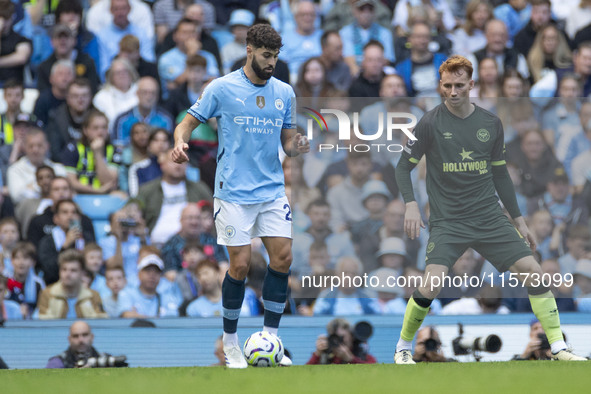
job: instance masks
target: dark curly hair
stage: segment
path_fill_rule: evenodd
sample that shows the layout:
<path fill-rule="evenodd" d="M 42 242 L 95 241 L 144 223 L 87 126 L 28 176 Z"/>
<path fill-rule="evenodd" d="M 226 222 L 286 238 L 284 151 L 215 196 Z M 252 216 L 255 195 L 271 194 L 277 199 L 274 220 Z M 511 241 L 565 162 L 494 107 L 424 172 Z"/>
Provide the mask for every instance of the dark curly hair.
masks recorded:
<path fill-rule="evenodd" d="M 283 46 L 281 37 L 270 25 L 266 24 L 257 24 L 250 27 L 247 33 L 247 37 L 246 39 L 247 45 L 250 45 L 255 48 L 260 48 L 264 47 L 270 50 L 278 50 Z"/>

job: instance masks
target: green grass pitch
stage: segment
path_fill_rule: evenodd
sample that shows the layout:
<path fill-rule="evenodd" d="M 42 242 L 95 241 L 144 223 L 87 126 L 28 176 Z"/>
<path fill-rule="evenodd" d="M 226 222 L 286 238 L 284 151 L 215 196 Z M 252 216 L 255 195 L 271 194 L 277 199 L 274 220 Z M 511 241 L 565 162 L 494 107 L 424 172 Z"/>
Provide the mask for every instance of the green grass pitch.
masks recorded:
<path fill-rule="evenodd" d="M 591 385 L 591 362 L 578 362 L 566 363 L 546 361 L 538 362 L 515 362 L 480 363 L 419 364 L 415 366 L 397 366 L 392 364 L 368 365 L 298 366 L 287 368 L 249 368 L 245 370 L 228 370 L 222 367 L 101 369 L 67 370 L 26 370 L 0 371 L 0 392 L 4 394 L 21 393 L 57 393 L 62 394 L 77 393 L 231 393 L 372 393 L 512 393 L 580 393 L 589 392 Z"/>

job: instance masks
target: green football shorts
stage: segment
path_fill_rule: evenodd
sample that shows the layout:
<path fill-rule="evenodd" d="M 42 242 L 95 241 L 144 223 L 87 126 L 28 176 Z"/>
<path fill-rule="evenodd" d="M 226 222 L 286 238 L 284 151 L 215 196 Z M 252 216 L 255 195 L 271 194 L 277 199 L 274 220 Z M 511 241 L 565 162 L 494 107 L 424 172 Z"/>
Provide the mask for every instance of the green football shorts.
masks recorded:
<path fill-rule="evenodd" d="M 532 251 L 524 238 L 511 223 L 506 216 L 500 214 L 486 220 L 458 221 L 451 221 L 439 222 L 432 225 L 426 251 L 426 264 L 440 264 L 451 268 L 459 258 L 468 248 L 472 248 L 490 262 L 501 273 L 507 271 L 515 262 L 524 257 L 532 255 Z"/>

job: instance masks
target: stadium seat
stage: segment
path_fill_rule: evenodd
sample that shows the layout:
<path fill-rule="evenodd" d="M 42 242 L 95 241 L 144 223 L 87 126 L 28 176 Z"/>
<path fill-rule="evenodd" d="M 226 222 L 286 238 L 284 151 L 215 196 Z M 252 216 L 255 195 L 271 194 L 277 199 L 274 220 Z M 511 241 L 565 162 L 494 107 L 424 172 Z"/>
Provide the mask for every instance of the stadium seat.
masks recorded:
<path fill-rule="evenodd" d="M 116 196 L 106 195 L 78 195 L 73 199 L 78 205 L 83 213 L 89 217 L 93 222 L 96 220 L 104 220 L 108 221 L 109 215 L 114 212 L 123 207 L 126 201 L 126 200 Z"/>

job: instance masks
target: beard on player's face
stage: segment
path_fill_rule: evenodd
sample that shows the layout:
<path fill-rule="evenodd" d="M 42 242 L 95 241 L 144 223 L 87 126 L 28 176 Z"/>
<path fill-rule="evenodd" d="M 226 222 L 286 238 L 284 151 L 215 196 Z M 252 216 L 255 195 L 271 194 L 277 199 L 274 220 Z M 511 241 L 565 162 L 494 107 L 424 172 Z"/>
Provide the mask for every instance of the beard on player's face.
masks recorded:
<path fill-rule="evenodd" d="M 263 80 L 267 80 L 271 78 L 274 72 L 274 67 L 272 66 L 268 66 L 264 68 L 259 64 L 257 60 L 256 55 L 253 55 L 252 64 L 252 68 L 257 77 Z"/>

